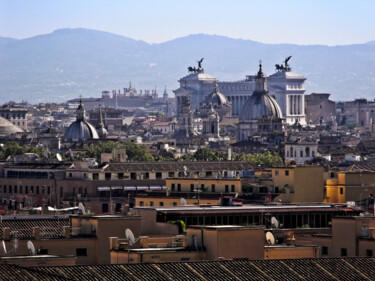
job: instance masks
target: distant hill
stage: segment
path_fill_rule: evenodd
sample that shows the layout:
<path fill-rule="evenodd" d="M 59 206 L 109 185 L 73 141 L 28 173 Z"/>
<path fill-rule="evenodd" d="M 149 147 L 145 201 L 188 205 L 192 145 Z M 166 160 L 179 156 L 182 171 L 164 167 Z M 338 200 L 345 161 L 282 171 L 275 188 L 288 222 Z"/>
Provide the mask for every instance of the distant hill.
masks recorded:
<path fill-rule="evenodd" d="M 187 36 L 159 44 L 150 44 L 106 32 L 84 29 L 62 29 L 51 33 L 21 40 L 0 37 L 0 104 L 12 100 L 18 101 L 26 100 L 33 103 L 45 101 L 55 101 L 60 102 L 80 96 L 87 97 L 99 97 L 103 90 L 121 89 L 131 81 L 139 89 L 152 89 L 157 85 L 160 95 L 166 85 L 171 96 L 173 96 L 172 90 L 178 87 L 177 80 L 187 74 L 187 66 L 196 66 L 196 60 L 204 57 L 203 66 L 206 72 L 223 81 L 232 81 L 244 79 L 246 75 L 253 74 L 257 71 L 259 60 L 263 62 L 264 71 L 268 74 L 274 73 L 274 64 L 280 64 L 286 56 L 293 55 L 290 64 L 294 71 L 306 76 L 306 93 L 317 92 L 330 92 L 333 100 L 348 100 L 360 97 L 375 98 L 375 40 L 364 44 L 337 46 L 278 44 L 265 44 L 249 40 L 233 39 L 221 36 L 200 34 Z"/>

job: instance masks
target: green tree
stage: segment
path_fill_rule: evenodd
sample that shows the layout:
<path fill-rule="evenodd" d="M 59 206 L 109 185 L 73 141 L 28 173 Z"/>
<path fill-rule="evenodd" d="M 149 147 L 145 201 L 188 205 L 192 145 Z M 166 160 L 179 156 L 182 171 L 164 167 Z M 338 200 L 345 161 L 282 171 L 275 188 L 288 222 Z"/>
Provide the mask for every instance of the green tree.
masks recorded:
<path fill-rule="evenodd" d="M 206 147 L 198 149 L 194 154 L 194 158 L 197 160 L 200 160 L 215 161 L 219 160 L 219 158 L 210 148 Z"/>
<path fill-rule="evenodd" d="M 257 167 L 257 166 L 266 167 L 276 167 L 283 166 L 283 161 L 281 157 L 275 152 L 271 153 L 272 152 L 268 151 L 267 152 L 255 154 L 246 154 L 242 153 L 240 154 L 236 154 L 234 157 L 235 160 L 240 160 L 249 162 L 252 166 Z"/>
<path fill-rule="evenodd" d="M 13 155 L 20 155 L 26 153 L 35 153 L 39 155 L 39 157 L 43 158 L 44 156 L 44 149 L 43 147 L 23 146 L 22 146 L 16 142 L 7 142 L 1 146 L 0 149 L 0 159 L 1 159 L 5 160 L 8 156 Z"/>

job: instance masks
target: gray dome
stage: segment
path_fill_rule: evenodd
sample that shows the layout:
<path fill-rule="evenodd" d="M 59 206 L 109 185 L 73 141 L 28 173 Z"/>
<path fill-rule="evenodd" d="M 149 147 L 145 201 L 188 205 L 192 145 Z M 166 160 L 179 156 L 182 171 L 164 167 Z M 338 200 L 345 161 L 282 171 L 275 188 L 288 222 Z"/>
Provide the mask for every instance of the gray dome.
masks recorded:
<path fill-rule="evenodd" d="M 66 131 L 65 135 L 65 139 L 67 140 L 76 141 L 84 141 L 90 139 L 99 139 L 98 133 L 97 132 L 93 125 L 92 125 L 88 122 L 84 120 L 77 120 L 71 124 Z"/>
<path fill-rule="evenodd" d="M 254 92 L 253 94 L 247 101 L 242 108 L 240 115 L 240 121 L 247 121 L 256 120 L 260 118 L 282 118 L 282 112 L 276 100 L 267 93 L 258 92 Z"/>
<path fill-rule="evenodd" d="M 99 139 L 98 133 L 97 132 L 93 125 L 92 125 L 88 122 L 85 119 L 85 110 L 82 103 L 82 100 L 80 100 L 80 103 L 77 109 L 77 116 L 76 121 L 71 124 L 68 128 L 65 133 L 65 139 L 68 141 L 84 141 L 90 139 Z"/>
<path fill-rule="evenodd" d="M 213 92 L 206 97 L 204 103 L 208 105 L 208 104 L 212 104 L 215 108 L 215 106 L 219 106 L 228 105 L 229 103 L 228 99 L 225 96 L 225 95 L 220 92 L 219 93 L 218 85 L 216 84 Z"/>
<path fill-rule="evenodd" d="M 256 76 L 255 83 L 255 89 L 252 95 L 246 102 L 242 108 L 239 119 L 246 122 L 251 121 L 255 121 L 261 118 L 282 118 L 282 112 L 278 104 L 274 98 L 270 96 L 267 90 L 266 78 L 262 70 L 262 64 L 259 65 L 259 70 Z"/>
<path fill-rule="evenodd" d="M 16 133 L 22 132 L 22 130 L 18 127 L 6 119 L 2 117 L 0 117 L 0 135 L 5 136 L 9 136 Z"/>

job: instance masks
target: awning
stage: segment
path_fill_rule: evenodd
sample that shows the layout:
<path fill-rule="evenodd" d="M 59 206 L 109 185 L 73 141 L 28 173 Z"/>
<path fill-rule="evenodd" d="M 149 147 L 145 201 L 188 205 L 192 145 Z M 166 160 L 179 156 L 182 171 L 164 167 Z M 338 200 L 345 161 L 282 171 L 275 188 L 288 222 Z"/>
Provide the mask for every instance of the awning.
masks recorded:
<path fill-rule="evenodd" d="M 149 190 L 149 187 L 147 186 L 137 186 L 137 190 Z"/>
<path fill-rule="evenodd" d="M 98 189 L 98 191 L 110 191 L 110 187 L 108 186 L 99 186 Z"/>
<path fill-rule="evenodd" d="M 162 190 L 166 190 L 167 189 L 166 186 L 162 186 Z"/>
<path fill-rule="evenodd" d="M 150 190 L 160 190 L 163 188 L 160 186 L 150 186 Z"/>
<path fill-rule="evenodd" d="M 111 189 L 114 190 L 122 190 L 123 188 L 123 186 L 112 186 Z"/>
<path fill-rule="evenodd" d="M 132 185 L 134 186 L 124 186 L 124 190 L 129 191 L 134 190 L 135 191 L 136 190 L 136 186 Z"/>

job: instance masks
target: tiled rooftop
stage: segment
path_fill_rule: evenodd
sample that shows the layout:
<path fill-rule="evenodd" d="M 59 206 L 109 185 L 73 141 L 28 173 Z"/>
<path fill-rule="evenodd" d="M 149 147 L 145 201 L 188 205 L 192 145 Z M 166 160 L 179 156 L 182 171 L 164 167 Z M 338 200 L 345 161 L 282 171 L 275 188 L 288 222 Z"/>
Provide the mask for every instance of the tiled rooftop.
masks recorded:
<path fill-rule="evenodd" d="M 300 259 L 274 260 L 242 260 L 220 261 L 186 262 L 143 264 L 131 264 L 111 265 L 89 266 L 67 266 L 35 267 L 29 268 L 11 265 L 0 265 L 0 276 L 5 280 L 143 280 L 221 280 L 317 280 L 374 280 L 375 272 L 375 258 L 360 258 Z"/>
<path fill-rule="evenodd" d="M 63 237 L 63 227 L 70 225 L 68 216 L 51 217 L 53 216 L 39 216 L 15 217 L 11 216 L 9 217 L 3 217 L 0 222 L 0 240 L 4 239 L 3 232 L 3 228 L 10 228 L 11 233 L 12 237 L 15 237 L 19 239 L 29 239 L 33 237 L 32 228 L 35 227 L 39 227 L 41 237 L 46 238 L 59 238 Z"/>

